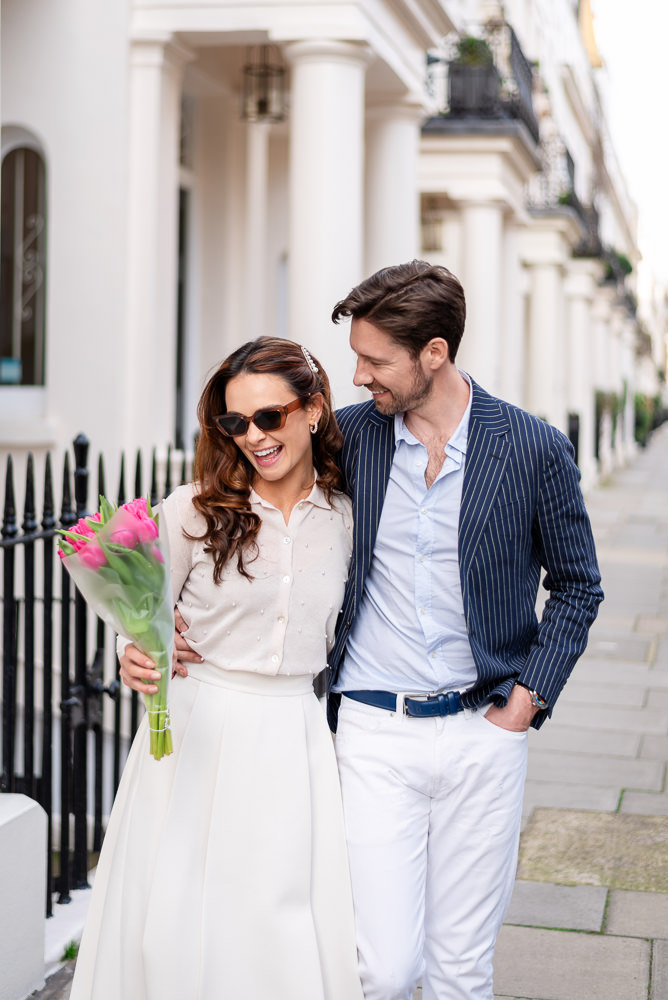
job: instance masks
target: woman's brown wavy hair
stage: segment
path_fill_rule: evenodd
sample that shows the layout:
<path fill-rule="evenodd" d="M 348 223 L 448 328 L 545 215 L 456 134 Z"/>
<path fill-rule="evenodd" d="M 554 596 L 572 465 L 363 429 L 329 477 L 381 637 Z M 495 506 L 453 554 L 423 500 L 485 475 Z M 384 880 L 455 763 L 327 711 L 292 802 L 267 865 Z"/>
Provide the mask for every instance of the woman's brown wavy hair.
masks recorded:
<path fill-rule="evenodd" d="M 317 393 L 323 397 L 323 408 L 317 431 L 312 437 L 313 460 L 318 483 L 331 503 L 335 491 L 342 489 L 342 477 L 333 456 L 342 447 L 342 436 L 332 409 L 329 379 L 317 359 L 312 359 L 318 370 L 317 375 L 311 368 L 300 346 L 293 342 L 275 337 L 260 337 L 241 346 L 226 359 L 209 379 L 198 404 L 198 417 L 201 429 L 195 454 L 194 475 L 199 488 L 192 502 L 206 520 L 206 532 L 197 540 L 204 540 L 207 551 L 214 553 L 214 581 L 219 584 L 226 561 L 236 556 L 238 571 L 250 579 L 245 563 L 247 557 L 255 558 L 257 554 L 256 538 L 260 527 L 260 517 L 251 510 L 250 493 L 256 470 L 230 437 L 223 435 L 214 422 L 215 417 L 226 412 L 226 387 L 233 378 L 241 374 L 268 374 L 280 377 L 302 401 Z"/>

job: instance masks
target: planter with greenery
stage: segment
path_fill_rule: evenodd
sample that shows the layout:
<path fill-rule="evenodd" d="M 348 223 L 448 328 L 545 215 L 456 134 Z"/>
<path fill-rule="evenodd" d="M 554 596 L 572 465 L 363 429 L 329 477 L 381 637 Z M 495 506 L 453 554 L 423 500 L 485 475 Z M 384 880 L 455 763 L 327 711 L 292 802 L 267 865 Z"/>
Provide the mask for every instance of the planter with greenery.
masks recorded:
<path fill-rule="evenodd" d="M 450 113 L 454 115 L 481 116 L 498 114 L 501 105 L 500 88 L 500 78 L 494 63 L 492 51 L 486 41 L 474 36 L 466 35 L 459 38 L 456 47 L 456 55 L 449 65 L 449 101 Z"/>

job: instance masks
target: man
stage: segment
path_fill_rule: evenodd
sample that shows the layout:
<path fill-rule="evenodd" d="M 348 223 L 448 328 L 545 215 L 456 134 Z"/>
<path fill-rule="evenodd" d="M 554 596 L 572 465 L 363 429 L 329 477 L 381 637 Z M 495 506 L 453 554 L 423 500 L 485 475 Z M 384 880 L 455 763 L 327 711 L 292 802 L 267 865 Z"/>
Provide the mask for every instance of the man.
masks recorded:
<path fill-rule="evenodd" d="M 421 976 L 423 1000 L 492 1000 L 492 952 L 513 889 L 527 754 L 527 729 L 543 724 L 585 645 L 602 593 L 593 540 L 570 443 L 556 428 L 488 394 L 454 364 L 465 321 L 465 297 L 460 283 L 447 269 L 415 261 L 380 271 L 358 285 L 334 308 L 333 321 L 351 316 L 350 344 L 357 357 L 354 384 L 368 388 L 374 400 L 345 408 L 337 414 L 345 440 L 341 463 L 354 506 L 355 534 L 353 560 L 328 673 L 330 724 L 334 728 L 347 827 L 362 983 L 366 1000 L 409 1000 Z M 539 623 L 534 609 L 542 568 L 549 595 Z"/>
<path fill-rule="evenodd" d="M 465 320 L 465 297 L 460 283 L 447 269 L 416 261 L 382 270 L 357 286 L 334 309 L 333 320 L 351 316 L 351 345 L 358 358 L 354 384 L 368 387 L 374 399 L 336 413 L 346 441 L 340 459 L 356 517 L 353 558 L 328 673 L 329 715 L 336 742 L 348 839 L 362 983 L 366 1000 L 410 1000 L 421 977 L 423 1000 L 492 1000 L 492 953 L 514 883 L 527 753 L 527 729 L 544 723 L 585 644 L 602 595 L 593 541 L 570 443 L 556 428 L 490 395 L 455 366 Z M 542 568 L 549 595 L 539 623 L 534 612 Z M 192 658 L 183 639 L 176 637 L 182 660 Z"/>

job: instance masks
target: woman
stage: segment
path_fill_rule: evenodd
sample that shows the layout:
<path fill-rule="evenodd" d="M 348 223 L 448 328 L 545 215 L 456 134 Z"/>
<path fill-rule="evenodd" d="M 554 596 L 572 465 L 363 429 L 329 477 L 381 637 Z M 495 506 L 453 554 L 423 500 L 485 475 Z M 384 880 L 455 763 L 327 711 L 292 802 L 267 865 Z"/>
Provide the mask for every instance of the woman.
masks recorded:
<path fill-rule="evenodd" d="M 129 755 L 105 837 L 70 1000 L 361 1000 L 341 805 L 333 746 L 323 712 L 313 692 L 312 677 L 324 668 L 342 596 L 351 548 L 351 502 L 339 493 L 340 477 L 333 456 L 342 441 L 332 412 L 328 378 L 304 348 L 279 338 L 261 338 L 236 350 L 209 379 L 197 409 L 201 430 L 195 461 L 195 484 L 179 487 L 160 507 L 161 531 L 168 536 L 174 600 L 190 624 L 186 638 L 202 659 L 171 684 L 170 707 L 174 754 L 157 762 L 149 755 L 147 719 L 142 722 Z M 153 663 L 133 645 L 119 646 L 124 681 L 140 692 L 155 691 Z"/>

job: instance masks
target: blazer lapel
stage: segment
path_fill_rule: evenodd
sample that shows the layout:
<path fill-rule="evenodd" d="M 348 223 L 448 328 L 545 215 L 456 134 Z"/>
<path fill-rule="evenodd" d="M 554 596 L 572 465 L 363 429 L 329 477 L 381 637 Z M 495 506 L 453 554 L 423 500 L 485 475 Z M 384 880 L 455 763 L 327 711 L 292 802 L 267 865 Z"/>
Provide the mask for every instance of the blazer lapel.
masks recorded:
<path fill-rule="evenodd" d="M 355 546 L 355 605 L 359 600 L 370 564 L 387 487 L 394 453 L 394 421 L 373 411 L 366 426 L 361 430 L 358 443 L 354 501 Z"/>
<path fill-rule="evenodd" d="M 497 400 L 472 381 L 473 394 L 459 524 L 459 554 L 462 579 L 468 568 L 471 556 L 480 533 L 488 518 L 505 472 L 510 449 L 509 438 L 510 427 Z"/>

